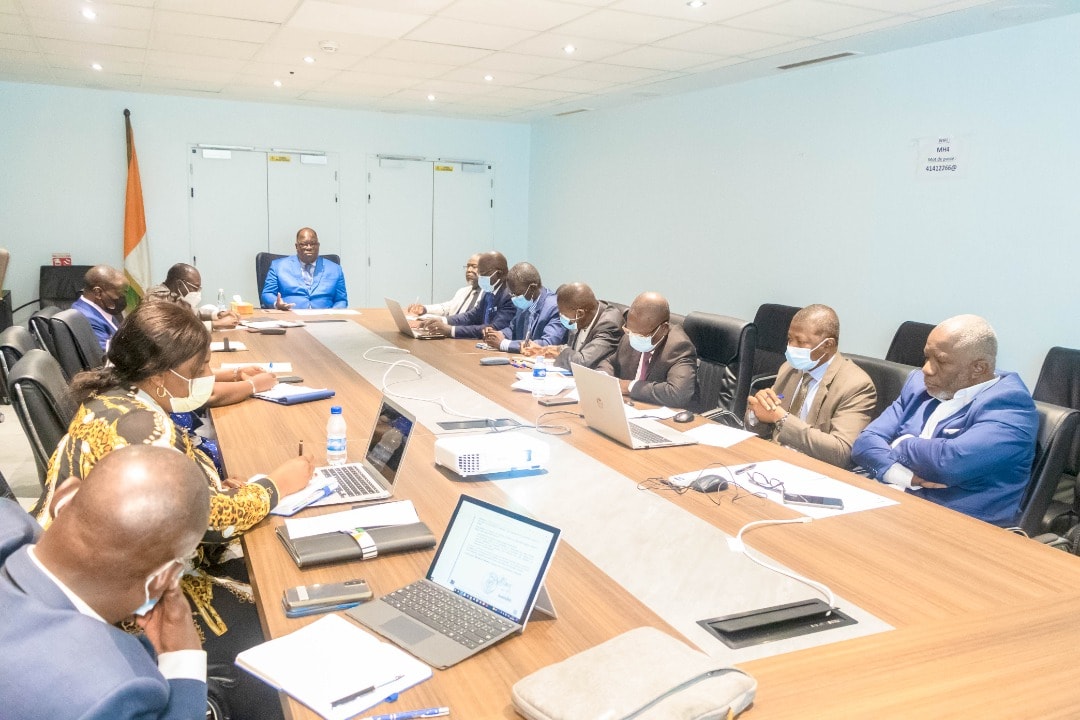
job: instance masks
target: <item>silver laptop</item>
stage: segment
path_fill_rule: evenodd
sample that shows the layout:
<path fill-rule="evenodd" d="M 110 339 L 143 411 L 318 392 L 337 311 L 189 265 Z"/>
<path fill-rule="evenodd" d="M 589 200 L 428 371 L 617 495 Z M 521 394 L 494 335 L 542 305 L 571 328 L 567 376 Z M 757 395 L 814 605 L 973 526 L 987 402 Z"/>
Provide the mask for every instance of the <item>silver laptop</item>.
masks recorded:
<path fill-rule="evenodd" d="M 401 334 L 418 339 L 441 339 L 447 337 L 440 332 L 434 331 L 429 331 L 422 328 L 414 328 L 410 326 L 405 311 L 397 301 L 389 298 L 383 298 Z"/>
<path fill-rule="evenodd" d="M 542 585 L 559 540 L 560 529 L 462 494 L 424 579 L 349 610 L 347 614 L 434 667 L 447 668 L 489 647 L 508 636 L 522 632 L 533 608 L 554 615 Z"/>
<path fill-rule="evenodd" d="M 633 449 L 640 449 L 697 444 L 694 440 L 688 438 L 682 433 L 654 420 L 646 419 L 628 419 L 624 409 L 624 403 L 618 379 L 613 376 L 572 363 L 573 373 L 586 423 L 592 428 Z"/>

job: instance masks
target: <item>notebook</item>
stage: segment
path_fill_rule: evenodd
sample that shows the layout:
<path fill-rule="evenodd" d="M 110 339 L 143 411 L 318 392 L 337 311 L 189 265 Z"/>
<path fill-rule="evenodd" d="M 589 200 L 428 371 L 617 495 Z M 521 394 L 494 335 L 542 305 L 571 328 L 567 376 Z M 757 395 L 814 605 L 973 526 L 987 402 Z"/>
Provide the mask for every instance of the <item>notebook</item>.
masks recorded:
<path fill-rule="evenodd" d="M 618 378 L 572 363 L 573 372 L 585 421 L 592 428 L 633 449 L 641 449 L 696 444 L 695 440 L 655 420 L 627 418 Z"/>
<path fill-rule="evenodd" d="M 378 411 L 368 442 L 366 455 L 363 461 L 334 466 L 317 467 L 312 479 L 304 489 L 282 498 L 272 512 L 278 515 L 291 515 L 306 507 L 362 502 L 392 497 L 399 468 L 404 458 L 415 423 L 415 416 L 384 396 Z"/>
<path fill-rule="evenodd" d="M 447 336 L 437 331 L 429 331 L 422 328 L 414 328 L 410 326 L 404 310 L 398 302 L 389 298 L 384 298 L 386 304 L 401 334 L 418 339 L 441 339 Z"/>
<path fill-rule="evenodd" d="M 554 615 L 543 584 L 561 532 L 557 528 L 462 494 L 425 578 L 363 605 L 347 610 L 347 614 L 438 669 L 449 667 L 493 645 L 512 634 L 522 632 L 533 608 Z M 450 617 L 461 618 L 461 623 L 451 622 Z"/>

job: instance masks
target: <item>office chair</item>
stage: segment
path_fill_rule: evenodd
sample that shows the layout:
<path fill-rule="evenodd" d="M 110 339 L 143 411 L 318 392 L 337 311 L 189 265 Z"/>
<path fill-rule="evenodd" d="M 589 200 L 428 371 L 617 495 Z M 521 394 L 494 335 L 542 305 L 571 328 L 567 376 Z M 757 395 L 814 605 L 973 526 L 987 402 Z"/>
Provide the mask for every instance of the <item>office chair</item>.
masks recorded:
<path fill-rule="evenodd" d="M 0 471 L 0 497 L 9 499 L 17 502 L 17 498 L 3 474 Z"/>
<path fill-rule="evenodd" d="M 884 359 L 917 367 L 924 365 L 924 351 L 927 338 L 936 325 L 911 321 L 905 321 L 898 327 Z"/>
<path fill-rule="evenodd" d="M 6 404 L 10 402 L 7 387 L 11 370 L 17 361 L 30 350 L 37 347 L 35 340 L 28 330 L 19 325 L 14 325 L 0 332 L 0 391 Z"/>
<path fill-rule="evenodd" d="M 1040 401 L 1034 401 L 1040 418 L 1035 454 L 1031 474 L 1031 478 L 1020 505 L 1016 526 L 1028 536 L 1033 537 L 1044 531 L 1044 517 L 1049 506 L 1071 451 L 1074 437 L 1080 424 L 1080 411 Z"/>
<path fill-rule="evenodd" d="M 698 389 L 689 409 L 709 416 L 730 412 L 741 422 L 744 416 L 748 397 L 757 338 L 754 323 L 726 316 L 694 311 L 686 316 L 683 328 L 696 347 L 699 358 L 697 374 Z"/>
<path fill-rule="evenodd" d="M 754 366 L 752 371 L 751 392 L 771 386 L 779 369 L 785 358 L 788 331 L 792 318 L 801 308 L 793 306 L 766 303 L 759 306 L 753 322 L 757 330 L 757 345 L 754 356 Z"/>
<path fill-rule="evenodd" d="M 1040 374 L 1032 394 L 1035 400 L 1054 404 L 1062 407 L 1080 410 L 1080 350 L 1053 346 L 1048 352 L 1041 367 Z M 1072 438 L 1072 444 L 1054 500 L 1047 511 L 1046 525 L 1059 534 L 1064 534 L 1080 517 L 1080 489 L 1077 482 L 1077 476 L 1080 471 L 1080 431 Z"/>
<path fill-rule="evenodd" d="M 34 337 L 39 348 L 45 350 L 55 357 L 56 350 L 51 327 L 48 321 L 51 317 L 62 309 L 56 306 L 46 306 L 34 312 L 28 320 L 28 326 L 31 333 Z"/>
<path fill-rule="evenodd" d="M 911 366 L 873 357 L 845 353 L 844 356 L 851 360 L 869 375 L 875 387 L 877 395 L 875 407 L 872 412 L 871 420 L 875 419 L 891 404 L 898 398 L 903 387 L 910 375 L 916 369 Z"/>
<path fill-rule="evenodd" d="M 288 256 L 267 252 L 258 252 L 255 258 L 256 286 L 257 293 L 261 295 L 270 266 L 274 260 Z M 340 265 L 340 257 L 335 254 L 320 254 L 320 256 Z"/>
<path fill-rule="evenodd" d="M 86 317 L 77 309 L 67 309 L 57 313 L 49 319 L 56 351 L 56 358 L 69 381 L 79 372 L 100 367 L 104 362 L 104 353 Z"/>
<path fill-rule="evenodd" d="M 32 449 L 42 489 L 42 495 L 32 512 L 36 512 L 44 498 L 45 483 L 49 459 L 65 433 L 77 410 L 76 406 L 69 394 L 68 386 L 58 362 L 44 350 L 31 349 L 12 368 L 8 386 L 12 404 Z"/>

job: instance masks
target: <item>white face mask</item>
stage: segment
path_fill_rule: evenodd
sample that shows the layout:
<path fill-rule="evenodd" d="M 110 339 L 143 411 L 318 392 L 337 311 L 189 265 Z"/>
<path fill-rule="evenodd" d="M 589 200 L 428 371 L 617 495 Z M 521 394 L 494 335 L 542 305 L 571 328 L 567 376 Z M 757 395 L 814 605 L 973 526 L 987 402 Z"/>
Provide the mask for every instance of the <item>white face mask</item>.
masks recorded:
<path fill-rule="evenodd" d="M 812 348 L 802 348 L 788 345 L 785 354 L 785 359 L 795 370 L 803 372 L 811 370 L 819 363 L 811 358 L 812 353 L 820 347 L 829 338 L 825 338 Z"/>
<path fill-rule="evenodd" d="M 182 300 L 195 310 L 198 310 L 202 300 L 201 291 L 192 291 L 183 296 Z"/>
<path fill-rule="evenodd" d="M 171 560 L 156 571 L 147 578 L 145 584 L 145 602 L 136 609 L 133 614 L 142 617 L 149 613 L 156 605 L 160 599 L 160 595 L 158 598 L 150 598 L 149 585 L 162 573 L 168 570 L 174 563 L 183 561 L 177 560 Z M 177 581 L 179 580 L 179 576 L 177 576 Z"/>
<path fill-rule="evenodd" d="M 192 412 L 204 406 L 210 398 L 213 392 L 215 380 L 213 375 L 189 379 L 173 370 L 169 370 L 175 375 L 187 381 L 189 386 L 189 391 L 187 397 L 175 397 L 166 388 L 166 392 L 170 398 L 172 412 Z"/>

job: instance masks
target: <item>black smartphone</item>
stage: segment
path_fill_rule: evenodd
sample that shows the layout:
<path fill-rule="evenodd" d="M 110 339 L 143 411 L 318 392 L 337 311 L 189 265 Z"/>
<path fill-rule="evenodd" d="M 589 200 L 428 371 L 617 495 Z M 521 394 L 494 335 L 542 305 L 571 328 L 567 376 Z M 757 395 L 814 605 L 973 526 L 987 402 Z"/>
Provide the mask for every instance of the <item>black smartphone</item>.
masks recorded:
<path fill-rule="evenodd" d="M 785 492 L 783 495 L 784 504 L 801 505 L 819 507 L 836 510 L 841 510 L 845 508 L 842 499 L 831 497 L 790 493 Z"/>

